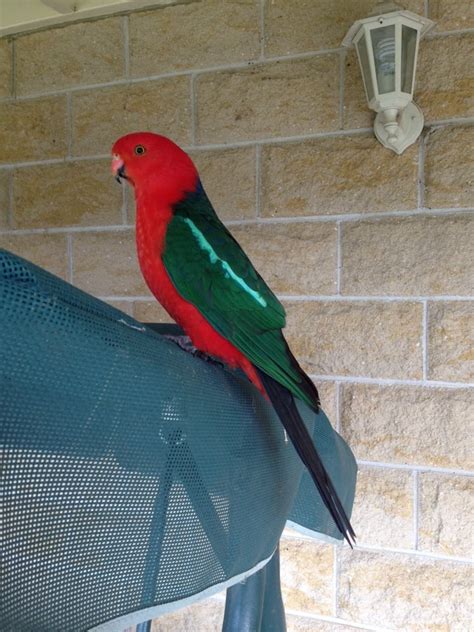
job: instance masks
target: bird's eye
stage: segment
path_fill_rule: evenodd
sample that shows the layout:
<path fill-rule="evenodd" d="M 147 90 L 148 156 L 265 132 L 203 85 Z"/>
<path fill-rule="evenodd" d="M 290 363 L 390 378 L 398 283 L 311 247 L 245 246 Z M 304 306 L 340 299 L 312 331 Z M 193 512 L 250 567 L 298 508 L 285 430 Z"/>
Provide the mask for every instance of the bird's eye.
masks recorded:
<path fill-rule="evenodd" d="M 134 153 L 137 155 L 142 155 L 146 153 L 146 150 L 144 146 L 142 145 L 137 145 L 134 149 Z"/>

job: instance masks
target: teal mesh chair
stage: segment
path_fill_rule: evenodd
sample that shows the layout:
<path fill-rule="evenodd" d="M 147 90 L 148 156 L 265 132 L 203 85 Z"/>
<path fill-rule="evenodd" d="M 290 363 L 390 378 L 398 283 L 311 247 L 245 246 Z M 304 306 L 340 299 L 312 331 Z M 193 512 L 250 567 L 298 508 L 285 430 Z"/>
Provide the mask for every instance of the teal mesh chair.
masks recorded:
<path fill-rule="evenodd" d="M 42 632 L 119 631 L 133 625 L 147 629 L 146 621 L 228 587 L 224 629 L 228 632 L 282 632 L 285 628 L 278 573 L 278 541 L 286 522 L 316 536 L 336 540 L 341 538 L 271 407 L 242 375 L 188 353 L 153 326 L 146 326 L 9 252 L 0 251 L 0 410 L 3 464 L 2 592 L 0 622 L 1 632 Z M 303 405 L 299 406 L 348 513 L 353 503 L 356 469 L 352 454 L 322 412 L 317 416 Z"/>

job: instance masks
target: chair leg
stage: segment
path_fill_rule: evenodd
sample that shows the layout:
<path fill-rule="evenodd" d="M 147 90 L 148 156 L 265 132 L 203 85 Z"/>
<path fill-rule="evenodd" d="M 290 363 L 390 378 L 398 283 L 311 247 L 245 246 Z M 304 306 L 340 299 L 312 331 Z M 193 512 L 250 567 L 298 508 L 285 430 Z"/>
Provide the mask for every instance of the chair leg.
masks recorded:
<path fill-rule="evenodd" d="M 280 559 L 279 548 L 278 548 L 266 567 L 266 577 L 264 603 L 262 621 L 260 632 L 286 632 L 286 624 L 284 606 L 281 593 L 280 572 Z"/>
<path fill-rule="evenodd" d="M 264 568 L 243 581 L 227 589 L 225 611 L 222 632 L 260 632 L 264 601 L 266 568 Z"/>
<path fill-rule="evenodd" d="M 278 548 L 274 555 L 265 567 L 242 582 L 233 586 L 227 590 L 225 610 L 222 632 L 286 632 L 285 616 L 280 587 L 279 562 L 279 553 Z"/>

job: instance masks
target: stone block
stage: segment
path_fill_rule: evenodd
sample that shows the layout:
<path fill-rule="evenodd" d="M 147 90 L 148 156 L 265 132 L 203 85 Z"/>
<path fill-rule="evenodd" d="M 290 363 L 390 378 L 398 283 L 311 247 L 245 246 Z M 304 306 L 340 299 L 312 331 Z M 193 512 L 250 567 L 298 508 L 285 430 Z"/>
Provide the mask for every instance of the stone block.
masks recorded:
<path fill-rule="evenodd" d="M 306 59 L 255 65 L 250 68 L 203 74 L 196 78 L 197 109 L 197 135 L 199 143 L 214 143 L 249 140 L 282 136 L 294 136 L 338 129 L 338 54 L 328 54 Z"/>
<path fill-rule="evenodd" d="M 429 208 L 456 207 L 473 207 L 474 168 L 472 158 L 472 149 L 474 145 L 474 127 L 446 127 L 433 130 L 428 136 L 426 142 L 425 173 L 425 205 Z"/>
<path fill-rule="evenodd" d="M 362 545 L 409 549 L 413 547 L 414 541 L 413 500 L 413 477 L 411 472 L 395 469 L 362 467 L 358 470 L 355 503 L 351 520 L 352 524 L 357 535 L 357 544 Z"/>
<path fill-rule="evenodd" d="M 342 230 L 342 270 L 341 293 L 351 295 L 472 295 L 474 287 L 474 279 L 471 269 L 471 252 L 474 241 L 474 222 L 472 216 L 465 214 L 444 216 L 399 217 L 380 220 L 345 223 Z"/>
<path fill-rule="evenodd" d="M 441 31 L 460 30 L 474 28 L 474 5 L 471 0 L 429 0 L 429 17 L 436 22 L 435 31 Z"/>
<path fill-rule="evenodd" d="M 66 106 L 66 97 L 61 96 L 21 101 L 0 103 L 0 120 L 2 124 L 0 128 L 0 163 L 12 163 L 65 157 L 67 153 Z"/>
<path fill-rule="evenodd" d="M 439 302 L 429 304 L 428 317 L 428 378 L 436 380 L 467 382 L 474 381 L 474 303 L 470 302 L 460 301 L 456 302 Z"/>
<path fill-rule="evenodd" d="M 13 179 L 14 203 L 13 221 L 16 228 L 44 228 L 48 227 L 104 225 L 122 223 L 122 212 L 123 197 L 121 188 L 115 181 L 110 172 L 110 160 L 96 160 L 32 166 L 15 170 Z"/>
<path fill-rule="evenodd" d="M 421 333 L 422 309 L 420 304 L 408 303 L 341 301 L 328 302 L 318 301 L 284 301 L 288 316 L 286 333 L 289 344 L 298 360 L 308 373 L 315 375 L 344 375 L 406 379 L 420 379 L 422 375 Z"/>
<path fill-rule="evenodd" d="M 472 61 L 474 53 L 474 33 L 444 37 L 428 38 L 421 42 L 416 75 L 415 100 L 422 110 L 426 122 L 463 117 L 470 117 L 474 115 L 474 71 Z"/>
<path fill-rule="evenodd" d="M 262 216 L 288 216 L 364 213 L 417 208 L 417 147 L 411 147 L 400 157 L 384 149 L 374 137 L 355 135 L 350 137 L 321 139 L 263 147 L 262 192 Z"/>
<path fill-rule="evenodd" d="M 474 430 L 474 394 L 472 389 L 407 386 L 384 386 L 364 384 L 343 384 L 342 389 L 341 418 L 342 433 L 359 460 L 363 460 L 460 469 L 474 469 L 474 460 L 471 447 Z"/>
<path fill-rule="evenodd" d="M 12 49 L 11 42 L 6 39 L 0 39 L 0 98 L 11 96 L 12 78 Z"/>
<path fill-rule="evenodd" d="M 133 76 L 150 76 L 169 72 L 218 66 L 255 59 L 260 55 L 260 46 L 258 20 L 258 9 L 256 0 L 228 0 L 224 2 L 217 0 L 205 0 L 161 8 L 155 11 L 131 13 L 130 18 L 130 56 L 131 72 Z"/>
<path fill-rule="evenodd" d="M 286 609 L 302 611 L 326 615 L 333 615 L 333 577 L 334 551 L 333 546 L 307 539 L 301 540 L 293 539 L 283 539 L 280 544 L 282 592 Z"/>
<path fill-rule="evenodd" d="M 81 22 L 60 27 L 40 31 L 17 37 L 15 43 L 15 54 L 16 92 L 20 95 L 49 92 L 87 84 L 99 84 L 123 78 L 125 73 L 125 61 L 122 18 L 116 17 L 102 20 Z"/>
<path fill-rule="evenodd" d="M 474 478 L 441 473 L 421 472 L 420 479 L 419 549 L 436 554 L 449 555 L 471 558 L 474 552 L 474 531 L 471 518 L 474 511 Z"/>
<path fill-rule="evenodd" d="M 186 144 L 190 142 L 191 117 L 190 96 L 190 81 L 188 77 L 174 77 L 151 82 L 131 84 L 75 93 L 72 100 L 73 120 L 73 155 L 103 155 L 109 153 L 114 142 L 124 134 L 139 131 L 150 131 L 171 137 L 177 143 Z"/>
<path fill-rule="evenodd" d="M 221 221 L 254 218 L 256 214 L 256 159 L 254 146 L 234 149 L 201 151 L 189 152 L 198 170 L 204 187 Z"/>
<path fill-rule="evenodd" d="M 414 556 L 384 552 L 356 551 L 345 550 L 341 552 L 339 587 L 339 608 L 341 617 L 379 628 L 401 630 L 409 632 L 446 630 L 467 631 L 470 627 L 472 619 L 471 600 L 472 577 L 469 565 L 437 560 L 430 560 Z"/>

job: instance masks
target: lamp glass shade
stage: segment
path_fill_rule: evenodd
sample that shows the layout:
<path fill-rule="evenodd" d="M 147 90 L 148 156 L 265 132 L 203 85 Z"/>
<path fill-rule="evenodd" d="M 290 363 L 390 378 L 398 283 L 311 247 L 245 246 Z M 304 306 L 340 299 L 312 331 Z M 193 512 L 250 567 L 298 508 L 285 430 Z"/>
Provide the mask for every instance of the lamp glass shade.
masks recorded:
<path fill-rule="evenodd" d="M 375 95 L 369 59 L 369 55 L 367 43 L 366 35 L 365 33 L 360 37 L 356 44 L 356 47 L 359 59 L 359 63 L 362 70 L 364 84 L 366 92 L 367 100 L 371 102 Z"/>
<path fill-rule="evenodd" d="M 413 95 L 415 72 L 415 65 L 417 49 L 417 42 L 419 35 L 419 31 L 404 24 L 402 25 L 401 58 L 401 91 Z"/>
<path fill-rule="evenodd" d="M 371 39 L 374 56 L 374 61 L 377 84 L 379 94 L 385 94 L 395 91 L 395 78 L 396 64 L 395 49 L 396 45 L 395 38 L 395 24 L 371 29 Z"/>

